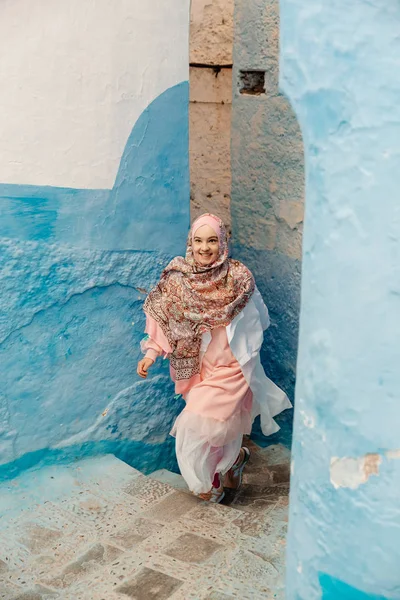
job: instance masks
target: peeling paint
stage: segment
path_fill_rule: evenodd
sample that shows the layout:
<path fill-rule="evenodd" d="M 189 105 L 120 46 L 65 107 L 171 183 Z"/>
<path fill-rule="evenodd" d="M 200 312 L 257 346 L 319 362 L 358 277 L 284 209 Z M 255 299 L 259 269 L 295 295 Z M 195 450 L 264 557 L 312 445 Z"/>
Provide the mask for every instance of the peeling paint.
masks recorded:
<path fill-rule="evenodd" d="M 400 449 L 394 449 L 396 450 L 391 450 L 386 452 L 385 455 L 388 460 L 400 460 Z"/>
<path fill-rule="evenodd" d="M 331 482 L 336 489 L 340 487 L 355 489 L 360 485 L 365 484 L 372 475 L 378 476 L 380 466 L 385 458 L 390 461 L 393 460 L 400 460 L 400 449 L 388 450 L 382 454 L 374 453 L 366 454 L 365 456 L 356 458 L 350 457 L 341 457 L 343 458 L 333 457 L 331 460 L 330 470 L 331 478 Z"/>
<path fill-rule="evenodd" d="M 300 413 L 303 419 L 303 423 L 305 426 L 305 427 L 313 429 L 315 426 L 315 418 L 311 415 L 307 415 L 305 411 L 304 410 L 300 410 Z"/>
<path fill-rule="evenodd" d="M 378 476 L 379 472 L 379 468 L 382 463 L 382 457 L 378 454 L 367 454 L 363 457 L 357 458 L 350 458 L 346 457 L 342 458 L 334 457 L 331 459 L 330 472 L 330 479 L 332 484 L 336 489 L 341 488 L 357 489 L 361 485 L 366 483 L 372 475 Z"/>

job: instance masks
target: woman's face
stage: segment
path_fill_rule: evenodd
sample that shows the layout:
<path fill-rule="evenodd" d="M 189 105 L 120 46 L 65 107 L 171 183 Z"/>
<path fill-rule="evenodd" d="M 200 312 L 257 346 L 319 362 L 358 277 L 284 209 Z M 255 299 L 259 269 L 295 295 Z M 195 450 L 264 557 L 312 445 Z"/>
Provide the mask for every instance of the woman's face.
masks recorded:
<path fill-rule="evenodd" d="M 192 241 L 193 254 L 195 261 L 202 266 L 209 266 L 217 260 L 219 255 L 219 240 L 215 231 L 209 225 L 204 225 L 197 229 Z"/>

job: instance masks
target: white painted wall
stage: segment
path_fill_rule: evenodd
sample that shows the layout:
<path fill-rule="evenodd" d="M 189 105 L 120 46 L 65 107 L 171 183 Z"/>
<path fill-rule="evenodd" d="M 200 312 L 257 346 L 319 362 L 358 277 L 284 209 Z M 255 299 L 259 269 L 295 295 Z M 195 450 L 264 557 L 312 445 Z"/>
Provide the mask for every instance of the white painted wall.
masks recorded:
<path fill-rule="evenodd" d="M 149 103 L 168 88 L 188 78 L 188 66 L 177 57 L 187 54 L 189 0 L 62 0 L 1 0 L 0 9 L 0 183 L 46 185 L 85 188 L 112 188 L 126 141 L 137 119 Z"/>

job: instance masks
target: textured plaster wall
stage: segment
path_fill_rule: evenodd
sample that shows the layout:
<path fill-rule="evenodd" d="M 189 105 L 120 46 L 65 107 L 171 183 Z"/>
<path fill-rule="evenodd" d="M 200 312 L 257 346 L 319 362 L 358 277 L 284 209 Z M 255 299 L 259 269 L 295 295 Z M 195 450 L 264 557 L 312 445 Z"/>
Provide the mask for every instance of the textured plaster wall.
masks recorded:
<path fill-rule="evenodd" d="M 222 65 L 228 65 L 232 63 L 233 8 L 233 0 L 191 0 L 191 7 L 190 30 L 190 63 Z"/>
<path fill-rule="evenodd" d="M 4 183 L 22 183 L 83 188 L 111 188 L 114 183 L 126 142 L 134 124 L 150 102 L 167 89 L 186 79 L 187 32 L 177 33 L 176 22 L 186 23 L 189 3 L 185 0 L 178 5 L 162 0 L 98 0 L 84 4 L 79 0 L 66 0 L 61 3 L 44 0 L 33 3 L 26 0 L 6 0 L 1 3 L 0 50 L 2 58 L 0 97 L 0 181 Z"/>
<path fill-rule="evenodd" d="M 234 253 L 254 271 L 258 284 L 271 313 L 272 325 L 266 336 L 262 357 L 267 373 L 293 398 L 297 349 L 304 183 L 303 148 L 301 133 L 297 120 L 287 100 L 279 91 L 279 6 L 277 0 L 260 1 L 235 0 L 232 139 L 232 195 L 231 206 Z M 242 70 L 265 70 L 265 94 L 255 95 L 240 94 L 240 74 Z M 290 444 L 292 411 L 286 411 L 281 419 L 282 431 L 279 435 L 284 443 Z"/>
<path fill-rule="evenodd" d="M 191 212 L 193 218 L 206 211 L 216 213 L 230 226 L 230 213 L 231 176 L 230 157 L 231 129 L 232 77 L 233 13 L 233 0 L 192 0 L 191 7 L 190 46 L 190 88 L 190 165 L 191 187 Z"/>
<path fill-rule="evenodd" d="M 0 477 L 8 477 L 33 464 L 108 451 L 147 471 L 163 466 L 174 467 L 172 438 L 168 439 L 170 424 L 180 406 L 169 381 L 167 364 L 160 364 L 150 382 L 137 381 L 136 366 L 144 325 L 142 305 L 147 290 L 154 284 L 171 255 L 182 252 L 189 222 L 188 105 L 188 36 L 189 2 L 158 1 L 99 0 L 94 7 L 70 0 L 54 7 L 46 0 L 32 5 L 26 0 L 2 3 L 0 10 L 0 44 L 4 46 L 0 84 L 0 129 L 7 132 L 0 140 L 0 460 Z"/>
<path fill-rule="evenodd" d="M 281 0 L 282 42 L 282 86 L 293 103 L 304 133 L 307 189 L 300 335 L 289 528 L 286 599 L 291 600 L 379 599 L 400 597 L 399 546 L 400 445 L 399 432 L 400 408 L 400 286 L 400 64 L 400 3 L 365 0 L 346 4 L 345 13 L 342 0 L 309 0 Z"/>

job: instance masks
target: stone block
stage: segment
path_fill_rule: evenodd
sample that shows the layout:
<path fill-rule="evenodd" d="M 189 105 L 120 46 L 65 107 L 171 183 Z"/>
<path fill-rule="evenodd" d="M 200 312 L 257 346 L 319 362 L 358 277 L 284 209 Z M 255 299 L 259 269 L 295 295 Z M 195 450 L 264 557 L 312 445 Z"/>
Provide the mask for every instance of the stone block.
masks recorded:
<path fill-rule="evenodd" d="M 223 546 L 211 540 L 192 534 L 184 534 L 175 540 L 166 550 L 167 555 L 182 561 L 197 564 L 205 562 L 216 552 L 222 549 Z"/>
<path fill-rule="evenodd" d="M 144 517 L 153 519 L 162 523 L 170 523 L 182 517 L 196 505 L 200 504 L 202 501 L 194 496 L 179 492 L 175 492 L 164 499 L 160 502 L 142 513 Z"/>
<path fill-rule="evenodd" d="M 229 581 L 230 578 L 235 578 L 242 583 L 266 595 L 271 593 L 271 588 L 274 584 L 277 578 L 278 573 L 274 566 L 265 560 L 251 552 L 240 550 L 232 558 L 228 573 L 221 575 L 219 585 L 224 584 L 225 578 Z"/>
<path fill-rule="evenodd" d="M 190 49 L 190 63 L 215 64 L 232 64 L 233 31 L 233 18 L 234 4 L 233 0 L 193 0 L 191 6 Z"/>
<path fill-rule="evenodd" d="M 269 528 L 270 524 L 270 520 L 268 516 L 257 513 L 241 513 L 240 516 L 233 521 L 233 525 L 237 526 L 242 534 L 248 536 L 253 537 L 262 534 L 268 533 Z"/>
<path fill-rule="evenodd" d="M 105 519 L 100 516 L 93 523 L 93 528 L 91 531 L 92 535 L 97 537 L 99 539 L 105 539 L 119 531 L 124 531 L 127 526 L 135 522 L 140 514 L 140 510 L 136 503 L 128 501 L 130 500 L 128 496 L 126 502 L 124 495 L 120 491 L 120 503 L 113 498 L 110 498 L 110 505 Z"/>
<path fill-rule="evenodd" d="M 33 588 L 26 591 L 23 591 L 9 599 L 12 600 L 55 600 L 61 597 L 59 593 L 53 590 L 44 587 L 40 585 L 35 585 Z"/>
<path fill-rule="evenodd" d="M 287 463 L 291 464 L 290 463 L 291 458 L 291 454 L 290 450 L 281 444 L 273 444 L 275 445 L 268 446 L 264 448 L 259 448 L 259 453 L 266 461 L 268 465 L 275 465 Z"/>
<path fill-rule="evenodd" d="M 204 212 L 212 212 L 218 215 L 229 228 L 231 220 L 230 215 L 231 171 L 230 158 L 231 132 L 231 106 L 227 104 L 208 104 L 191 102 L 189 110 L 190 122 L 190 161 L 191 183 L 191 209 L 192 217 L 196 217 Z"/>
<path fill-rule="evenodd" d="M 51 577 L 44 582 L 51 587 L 58 588 L 66 588 L 80 580 L 85 578 L 108 563 L 112 562 L 123 552 L 114 547 L 97 543 L 90 548 L 86 552 L 64 568 L 62 572 L 54 577 Z"/>
<path fill-rule="evenodd" d="M 175 489 L 179 489 L 181 490 L 188 491 L 188 487 L 184 479 L 181 475 L 172 472 L 165 469 L 161 469 L 150 474 L 151 479 L 154 479 L 163 483 L 169 485 Z"/>
<path fill-rule="evenodd" d="M 266 514 L 276 506 L 282 496 L 288 496 L 289 492 L 289 485 L 286 484 L 282 485 L 270 486 L 266 487 L 253 485 L 247 485 L 240 490 L 234 497 L 232 501 L 232 505 L 234 508 L 248 512 L 262 512 Z"/>
<path fill-rule="evenodd" d="M 32 554 L 39 554 L 51 548 L 63 535 L 61 531 L 44 527 L 35 523 L 29 523 L 25 525 L 23 533 L 19 540 L 21 544 L 25 546 Z"/>
<path fill-rule="evenodd" d="M 211 68 L 190 67 L 190 101 L 196 103 L 205 103 L 228 104 L 232 104 L 232 69 L 228 68 L 224 68 L 220 70 Z"/>
<path fill-rule="evenodd" d="M 18 535 L 18 531 L 14 532 L 11 528 L 6 528 L 0 537 L 0 558 L 1 562 L 0 583 L 11 580 L 18 585 L 20 580 L 25 580 L 26 567 L 30 559 L 30 555 L 29 551 L 18 543 L 17 539 Z"/>
<path fill-rule="evenodd" d="M 105 499 L 91 493 L 91 491 L 80 492 L 78 496 L 65 499 L 60 502 L 60 508 L 70 513 L 75 517 L 83 521 L 88 524 L 104 519 L 109 512 L 111 508 Z"/>
<path fill-rule="evenodd" d="M 136 600 L 167 600 L 183 583 L 176 579 L 152 569 L 144 568 L 134 579 L 124 584 L 117 589 L 119 593 Z"/>
<path fill-rule="evenodd" d="M 223 527 L 235 517 L 235 513 L 232 509 L 222 505 L 216 506 L 211 504 L 203 503 L 189 512 L 186 516 L 187 518 L 192 519 L 201 523 L 207 523 L 207 525 L 211 525 L 217 527 Z"/>
<path fill-rule="evenodd" d="M 3 600 L 13 600 L 13 599 L 21 590 L 21 588 L 19 588 L 13 584 L 11 582 L 7 581 L 0 580 L 0 599 Z"/>
<path fill-rule="evenodd" d="M 139 518 L 128 524 L 122 529 L 114 529 L 114 533 L 111 533 L 110 540 L 113 544 L 124 549 L 131 549 L 138 544 L 152 535 L 158 533 L 163 528 L 162 524 L 154 523 L 146 519 Z M 111 525 L 110 530 L 112 531 Z"/>
<path fill-rule="evenodd" d="M 136 499 L 140 500 L 141 504 L 143 508 L 148 507 L 154 503 L 158 502 L 162 498 L 173 492 L 173 490 L 170 486 L 158 481 L 142 476 L 136 479 L 124 489 L 124 493 L 128 494 Z"/>
<path fill-rule="evenodd" d="M 244 473 L 243 478 L 243 483 L 249 484 L 271 486 L 290 482 L 290 465 L 288 464 L 267 466 L 264 464 L 253 468 Z"/>

